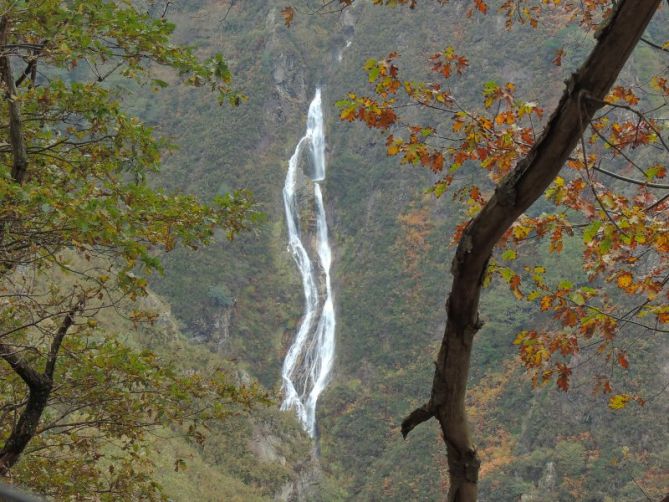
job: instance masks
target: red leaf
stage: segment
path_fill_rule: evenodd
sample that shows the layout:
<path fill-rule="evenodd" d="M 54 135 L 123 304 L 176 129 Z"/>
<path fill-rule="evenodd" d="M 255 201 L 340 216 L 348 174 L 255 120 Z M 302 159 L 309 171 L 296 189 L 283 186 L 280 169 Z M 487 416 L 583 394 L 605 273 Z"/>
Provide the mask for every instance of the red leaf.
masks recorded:
<path fill-rule="evenodd" d="M 572 372 L 572 369 L 561 363 L 558 363 L 557 368 L 559 375 L 557 381 L 557 387 L 566 392 L 569 388 L 569 379 Z"/>
<path fill-rule="evenodd" d="M 475 4 L 477 9 L 484 14 L 486 14 L 488 9 L 486 2 L 483 0 L 475 0 Z"/>
<path fill-rule="evenodd" d="M 624 351 L 619 351 L 617 356 L 618 362 L 622 368 L 628 369 L 629 367 L 629 362 Z"/>

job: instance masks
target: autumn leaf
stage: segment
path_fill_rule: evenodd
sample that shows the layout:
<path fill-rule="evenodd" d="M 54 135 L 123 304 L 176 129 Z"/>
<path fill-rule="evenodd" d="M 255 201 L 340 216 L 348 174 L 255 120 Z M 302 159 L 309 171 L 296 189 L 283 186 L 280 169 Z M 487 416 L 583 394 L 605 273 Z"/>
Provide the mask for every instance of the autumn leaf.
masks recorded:
<path fill-rule="evenodd" d="M 389 156 L 393 156 L 398 154 L 400 150 L 399 146 L 397 143 L 393 143 L 387 146 L 387 155 Z"/>
<path fill-rule="evenodd" d="M 617 357 L 618 362 L 620 366 L 626 369 L 630 368 L 629 367 L 629 362 L 624 351 L 619 351 Z"/>
<path fill-rule="evenodd" d="M 609 400 L 608 406 L 612 409 L 617 410 L 624 408 L 631 399 L 631 396 L 624 394 L 619 394 L 612 396 Z"/>
<path fill-rule="evenodd" d="M 569 390 L 569 382 L 570 376 L 572 372 L 571 368 L 568 367 L 562 363 L 558 363 L 557 368 L 559 375 L 556 383 L 559 389 L 565 392 Z"/>
<path fill-rule="evenodd" d="M 633 277 L 629 272 L 625 272 L 621 274 L 620 274 L 617 279 L 617 283 L 618 287 L 625 290 L 629 290 L 629 289 L 633 283 Z"/>
<path fill-rule="evenodd" d="M 286 27 L 290 27 L 294 19 L 294 16 L 295 12 L 294 8 L 290 6 L 285 6 L 281 11 L 281 15 L 283 16 L 285 25 Z"/>
<path fill-rule="evenodd" d="M 515 260 L 517 257 L 517 253 L 515 250 L 511 249 L 507 249 L 501 256 L 503 260 L 510 261 Z"/>
<path fill-rule="evenodd" d="M 565 52 L 564 48 L 559 48 L 556 52 L 554 58 L 553 57 L 552 63 L 557 66 L 561 66 L 562 64 L 562 60 L 565 54 Z"/>
<path fill-rule="evenodd" d="M 522 240 L 528 237 L 532 229 L 531 228 L 520 223 L 515 223 L 512 228 L 512 233 L 513 237 L 517 240 Z"/>
<path fill-rule="evenodd" d="M 653 77 L 650 82 L 650 87 L 654 89 L 662 92 L 666 95 L 669 95 L 669 81 L 665 78 L 658 75 Z"/>
<path fill-rule="evenodd" d="M 444 155 L 439 152 L 438 152 L 433 156 L 432 161 L 432 165 L 431 167 L 434 172 L 439 172 L 443 169 L 444 163 Z"/>
<path fill-rule="evenodd" d="M 509 282 L 510 288 L 517 300 L 518 299 L 522 299 L 523 295 L 520 289 L 521 279 L 519 275 L 515 274 L 511 278 Z"/>
<path fill-rule="evenodd" d="M 589 225 L 585 229 L 583 233 L 583 240 L 584 244 L 589 244 L 594 238 L 597 234 L 598 231 L 601 226 L 601 221 L 595 220 Z"/>
<path fill-rule="evenodd" d="M 485 1 L 483 0 L 474 0 L 475 2 L 476 9 L 480 11 L 481 13 L 485 14 L 487 13 L 488 7 Z"/>
<path fill-rule="evenodd" d="M 664 178 L 666 175 L 666 167 L 659 164 L 655 164 L 646 170 L 644 174 L 647 179 L 651 181 L 657 178 Z"/>
<path fill-rule="evenodd" d="M 553 301 L 553 297 L 547 295 L 542 298 L 540 303 L 540 307 L 542 311 L 546 311 L 550 309 L 552 306 Z"/>

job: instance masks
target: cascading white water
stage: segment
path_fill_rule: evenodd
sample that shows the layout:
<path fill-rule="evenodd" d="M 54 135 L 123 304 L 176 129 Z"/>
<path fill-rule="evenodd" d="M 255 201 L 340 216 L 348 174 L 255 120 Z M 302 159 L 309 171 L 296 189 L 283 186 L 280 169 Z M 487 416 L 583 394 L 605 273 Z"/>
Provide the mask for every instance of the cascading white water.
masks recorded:
<path fill-rule="evenodd" d="M 326 177 L 325 142 L 320 89 L 317 89 L 308 111 L 306 134 L 300 139 L 290 160 L 283 193 L 289 239 L 289 248 L 301 274 L 305 300 L 304 314 L 293 342 L 287 353 L 282 370 L 284 398 L 281 409 L 294 409 L 308 434 L 314 438 L 316 430 L 316 405 L 319 396 L 327 385 L 334 358 L 335 332 L 335 315 L 330 273 L 332 259 L 325 211 L 320 183 Z M 302 240 L 296 194 L 297 171 L 302 152 L 306 145 L 309 149 L 313 166 L 310 178 L 313 183 L 316 219 L 316 250 L 320 267 L 315 271 L 309 254 Z"/>

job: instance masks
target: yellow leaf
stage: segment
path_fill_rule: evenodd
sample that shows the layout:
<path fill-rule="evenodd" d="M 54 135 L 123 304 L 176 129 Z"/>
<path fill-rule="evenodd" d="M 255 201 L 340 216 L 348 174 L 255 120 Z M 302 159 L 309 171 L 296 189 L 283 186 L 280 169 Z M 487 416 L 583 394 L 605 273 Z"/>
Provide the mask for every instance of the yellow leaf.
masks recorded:
<path fill-rule="evenodd" d="M 521 240 L 526 238 L 530 233 L 532 228 L 524 226 L 520 224 L 515 224 L 512 228 L 512 233 L 513 235 L 517 240 Z"/>
<path fill-rule="evenodd" d="M 608 404 L 610 408 L 615 410 L 624 408 L 631 399 L 630 395 L 624 394 L 618 394 L 611 397 Z"/>
<path fill-rule="evenodd" d="M 627 289 L 632 285 L 633 281 L 633 277 L 629 272 L 625 272 L 625 273 L 620 274 L 617 279 L 617 285 L 622 289 Z"/>

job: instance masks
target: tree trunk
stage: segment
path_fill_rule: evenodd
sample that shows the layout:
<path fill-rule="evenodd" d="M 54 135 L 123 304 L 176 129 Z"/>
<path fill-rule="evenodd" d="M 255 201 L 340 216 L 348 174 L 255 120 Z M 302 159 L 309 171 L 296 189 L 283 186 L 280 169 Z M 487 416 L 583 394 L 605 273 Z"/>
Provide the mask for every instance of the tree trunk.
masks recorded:
<path fill-rule="evenodd" d="M 662 0 L 621 0 L 606 26 L 597 35 L 597 44 L 582 67 L 568 80 L 566 90 L 544 131 L 528 154 L 496 188 L 495 192 L 483 209 L 469 224 L 458 245 L 452 266 L 453 281 L 446 307 L 448 319 L 437 360 L 430 401 L 407 416 L 402 425 L 404 438 L 417 425 L 433 417 L 439 421 L 447 448 L 450 480 L 448 502 L 473 502 L 477 500 L 479 461 L 468 427 L 465 405 L 465 396 L 473 339 L 482 324 L 479 320 L 478 308 L 484 272 L 495 245 L 516 219 L 540 197 L 559 172 L 595 113 L 599 108 Z"/>
<path fill-rule="evenodd" d="M 17 92 L 11 66 L 10 57 L 6 52 L 0 56 L 0 75 L 5 93 L 5 98 L 8 102 L 9 125 L 9 130 L 10 142 L 12 150 L 13 162 L 11 174 L 13 179 L 18 183 L 22 183 L 25 177 L 28 162 L 27 159 L 27 150 L 23 133 L 20 112 L 20 106 L 16 99 Z M 9 39 L 10 26 L 10 22 L 6 15 L 0 18 L 0 53 L 4 52 Z"/>
<path fill-rule="evenodd" d="M 40 374 L 35 374 L 35 378 L 31 382 L 29 386 L 29 392 L 27 404 L 20 416 L 18 421 L 13 428 L 9 437 L 0 451 L 0 476 L 6 476 L 11 468 L 19 459 L 21 455 L 30 441 L 35 435 L 42 414 L 47 406 L 52 387 L 52 380 Z"/>
<path fill-rule="evenodd" d="M 9 136 L 13 160 L 11 174 L 13 180 L 20 184 L 23 183 L 28 166 L 27 151 L 23 130 L 20 106 L 16 98 L 17 92 L 12 70 L 9 51 L 5 48 L 9 40 L 10 28 L 10 21 L 7 16 L 0 16 L 0 84 L 4 91 L 4 97 L 7 101 L 9 121 L 8 120 Z M 0 246 L 2 246 L 6 230 L 6 221 L 0 221 Z M 4 270 L 0 267 L 0 276 L 7 272 L 12 266 L 7 263 L 2 263 Z"/>

